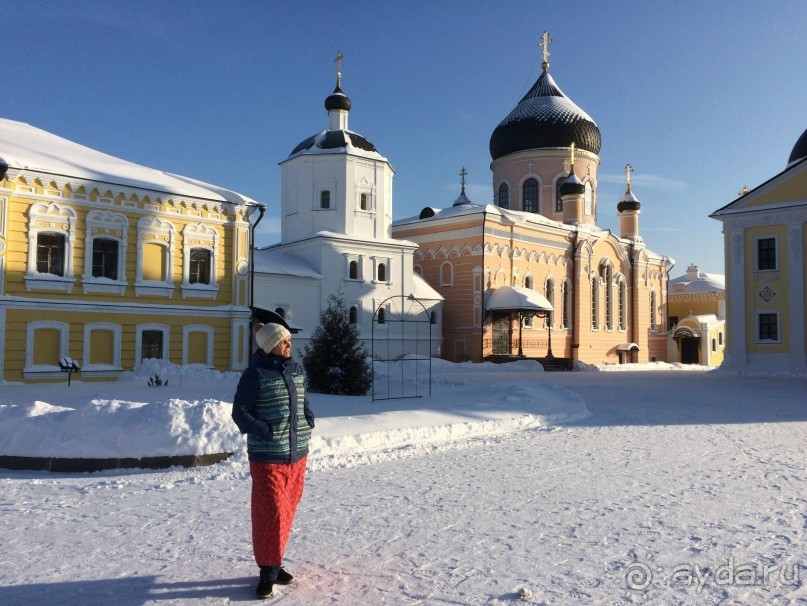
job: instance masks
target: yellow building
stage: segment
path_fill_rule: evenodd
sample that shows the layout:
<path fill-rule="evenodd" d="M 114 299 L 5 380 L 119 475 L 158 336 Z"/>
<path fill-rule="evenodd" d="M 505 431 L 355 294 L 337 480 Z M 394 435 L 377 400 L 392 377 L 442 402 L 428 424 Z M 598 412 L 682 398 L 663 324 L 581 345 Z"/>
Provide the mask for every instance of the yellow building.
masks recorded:
<path fill-rule="evenodd" d="M 241 370 L 248 363 L 250 216 L 258 204 L 247 197 L 219 187 L 130 163 L 85 147 L 24 123 L 0 119 L 0 379 L 8 381 L 65 380 L 59 362 L 74 362 L 83 380 L 116 378 L 121 372 L 134 369 L 146 358 L 164 359 L 176 364 L 200 364 L 222 370 Z"/>
<path fill-rule="evenodd" d="M 720 366 L 724 359 L 726 327 L 725 316 L 725 276 L 700 272 L 697 266 L 689 265 L 686 275 L 670 280 L 668 296 L 669 322 L 669 347 L 668 360 L 689 364 L 696 364 L 714 367 Z"/>
<path fill-rule="evenodd" d="M 726 358 L 722 367 L 733 370 L 749 370 L 807 372 L 807 325 L 805 318 L 807 307 L 807 264 L 805 260 L 805 240 L 807 236 L 807 130 L 794 145 L 785 170 L 710 215 L 723 223 L 725 250 L 728 338 Z"/>

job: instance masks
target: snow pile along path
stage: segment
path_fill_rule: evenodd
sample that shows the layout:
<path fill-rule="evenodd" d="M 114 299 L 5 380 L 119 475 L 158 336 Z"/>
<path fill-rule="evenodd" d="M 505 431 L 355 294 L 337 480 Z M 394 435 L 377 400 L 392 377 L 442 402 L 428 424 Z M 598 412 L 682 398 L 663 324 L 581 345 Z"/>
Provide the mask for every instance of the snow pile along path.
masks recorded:
<path fill-rule="evenodd" d="M 191 456 L 233 452 L 233 461 L 246 461 L 245 440 L 231 419 L 232 399 L 240 373 L 222 373 L 195 366 L 181 367 L 152 359 L 114 383 L 72 381 L 69 388 L 63 383 L 40 385 L 4 384 L 0 401 L 0 456 L 71 459 L 104 459 Z M 372 401 L 372 397 L 344 397 L 309 394 L 318 423 L 311 446 L 316 468 L 346 467 L 443 449 L 471 440 L 583 418 L 588 413 L 582 398 L 565 389 L 531 382 L 513 384 L 514 377 L 534 379 L 543 373 L 537 362 L 518 362 L 510 364 L 454 364 L 439 360 L 407 360 L 375 368 L 378 384 L 392 396 L 396 388 L 406 397 Z M 505 376 L 500 390 L 490 390 L 489 385 Z M 429 395 L 429 365 L 432 377 Z"/>

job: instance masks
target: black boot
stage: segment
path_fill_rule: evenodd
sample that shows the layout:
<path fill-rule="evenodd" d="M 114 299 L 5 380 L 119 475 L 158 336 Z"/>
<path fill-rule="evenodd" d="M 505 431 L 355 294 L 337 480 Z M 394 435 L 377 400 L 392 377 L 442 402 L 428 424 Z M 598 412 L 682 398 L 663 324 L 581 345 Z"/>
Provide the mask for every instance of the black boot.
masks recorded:
<path fill-rule="evenodd" d="M 259 583 L 256 589 L 256 597 L 259 599 L 266 599 L 272 596 L 273 592 L 273 586 L 276 582 L 281 567 L 262 566 L 260 570 L 260 578 Z"/>
<path fill-rule="evenodd" d="M 281 566 L 277 576 L 275 583 L 279 585 L 287 585 L 292 582 L 294 577 Z"/>

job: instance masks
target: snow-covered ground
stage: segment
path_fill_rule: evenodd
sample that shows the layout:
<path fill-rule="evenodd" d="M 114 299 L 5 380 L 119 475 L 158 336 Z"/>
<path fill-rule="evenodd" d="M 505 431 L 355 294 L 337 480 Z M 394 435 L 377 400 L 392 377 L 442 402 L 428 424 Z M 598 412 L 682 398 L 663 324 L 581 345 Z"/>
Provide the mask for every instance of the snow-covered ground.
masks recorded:
<path fill-rule="evenodd" d="M 807 602 L 807 469 L 807 376 L 753 376 L 662 364 L 586 368 L 572 373 L 545 373 L 533 363 L 460 365 L 434 361 L 430 398 L 425 364 L 418 363 L 419 384 L 400 385 L 394 368 L 384 388 L 420 397 L 373 401 L 368 397 L 310 396 L 317 419 L 306 488 L 287 552 L 286 567 L 298 578 L 291 586 L 276 588 L 272 603 L 285 604 L 661 604 L 794 604 Z M 225 604 L 253 601 L 256 570 L 250 550 L 249 479 L 243 440 L 228 417 L 237 374 L 149 364 L 117 382 L 40 386 L 0 384 L 0 455 L 39 457 L 128 457 L 235 452 L 230 460 L 208 467 L 157 471 L 125 470 L 75 474 L 0 470 L 0 605 L 63 604 Z M 169 385 L 147 387 L 156 374 Z"/>

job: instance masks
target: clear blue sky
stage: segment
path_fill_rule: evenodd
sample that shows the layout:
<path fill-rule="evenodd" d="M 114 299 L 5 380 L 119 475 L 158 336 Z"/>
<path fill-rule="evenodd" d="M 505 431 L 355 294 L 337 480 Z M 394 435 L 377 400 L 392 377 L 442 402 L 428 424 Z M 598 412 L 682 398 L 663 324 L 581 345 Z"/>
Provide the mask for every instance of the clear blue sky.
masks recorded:
<path fill-rule="evenodd" d="M 336 52 L 342 50 L 343 89 L 353 102 L 349 127 L 370 139 L 394 167 L 394 218 L 416 215 L 425 206 L 449 206 L 458 195 L 460 167 L 468 168 L 468 196 L 475 202 L 492 202 L 489 136 L 540 74 L 539 36 L 546 29 L 551 35 L 550 72 L 563 91 L 598 123 L 603 140 L 599 173 L 598 224 L 619 233 L 615 207 L 624 190 L 624 164 L 633 165 L 634 192 L 642 203 L 640 229 L 649 248 L 676 258 L 675 278 L 694 262 L 707 272 L 724 273 L 721 224 L 707 215 L 733 200 L 744 184 L 753 188 L 784 169 L 792 147 L 807 125 L 807 2 L 771 0 L 603 2 L 432 0 L 396 2 L 145 0 L 2 1 L 0 116 L 32 125 L 124 159 L 228 187 L 268 204 L 269 211 L 256 240 L 260 245 L 278 241 L 281 162 L 301 140 L 328 127 L 323 101 L 334 87 Z"/>

